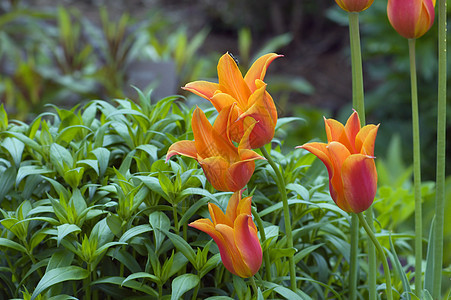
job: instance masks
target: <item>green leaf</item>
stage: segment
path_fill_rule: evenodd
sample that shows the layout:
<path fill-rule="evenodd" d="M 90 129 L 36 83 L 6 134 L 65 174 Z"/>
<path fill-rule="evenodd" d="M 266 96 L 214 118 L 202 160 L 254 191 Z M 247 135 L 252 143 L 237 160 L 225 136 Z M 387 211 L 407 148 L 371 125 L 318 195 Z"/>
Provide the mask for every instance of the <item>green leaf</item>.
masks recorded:
<path fill-rule="evenodd" d="M 80 232 L 81 230 L 77 225 L 71 224 L 63 224 L 57 227 L 58 236 L 57 234 L 57 245 L 59 248 L 60 241 L 66 236 L 71 233 L 76 232 Z"/>
<path fill-rule="evenodd" d="M 72 168 L 74 164 L 74 162 L 71 153 L 67 149 L 60 145 L 55 143 L 53 143 L 50 148 L 50 160 L 51 162 L 55 167 L 60 176 L 64 176 L 66 171 Z"/>
<path fill-rule="evenodd" d="M 19 244 L 18 243 L 8 239 L 4 238 L 0 238 L 0 247 L 5 247 L 9 248 L 25 253 L 27 253 L 27 251 L 25 247 Z"/>
<path fill-rule="evenodd" d="M 152 297 L 156 298 L 159 296 L 157 292 L 152 288 L 137 281 L 133 280 L 128 280 L 128 281 L 124 283 L 124 277 L 104 277 L 102 278 L 97 280 L 91 283 L 91 285 L 102 284 L 111 284 L 119 286 L 123 286 L 136 290 L 140 291 Z"/>
<path fill-rule="evenodd" d="M 197 270 L 196 261 L 196 255 L 194 251 L 188 243 L 181 237 L 166 230 L 161 229 L 168 237 L 179 251 L 183 253 L 183 254 L 195 267 Z"/>
<path fill-rule="evenodd" d="M 412 292 L 411 291 L 410 285 L 406 275 L 399 260 L 397 253 L 390 234 L 389 237 L 390 248 L 391 252 L 387 252 L 388 255 L 398 275 L 401 280 L 403 287 L 403 291 L 402 295 L 405 295 L 408 300 L 410 300 L 410 296 L 408 293 Z"/>
<path fill-rule="evenodd" d="M 293 300 L 307 300 L 312 299 L 307 295 L 298 289 L 297 293 L 296 293 L 289 289 L 280 285 L 270 282 L 264 281 L 264 284 L 266 288 L 272 289 L 277 293 L 282 296 L 286 299 Z"/>
<path fill-rule="evenodd" d="M 131 228 L 124 233 L 119 240 L 119 242 L 125 243 L 129 241 L 132 238 L 145 232 L 153 231 L 152 230 L 152 228 L 148 225 L 146 224 L 142 224 L 144 225 L 139 225 Z"/>
<path fill-rule="evenodd" d="M 95 156 L 97 158 L 99 169 L 99 176 L 102 177 L 103 177 L 105 173 L 108 166 L 109 161 L 111 152 L 107 149 L 102 147 L 100 147 L 95 149 L 92 152 Z"/>
<path fill-rule="evenodd" d="M 54 253 L 53 254 L 50 259 L 47 266 L 46 272 L 47 272 L 53 269 L 70 266 L 72 262 L 74 257 L 74 253 L 71 252 L 66 250 L 65 248 Z"/>
<path fill-rule="evenodd" d="M 428 246 L 427 250 L 426 259 L 426 266 L 424 276 L 424 290 L 426 291 L 433 292 L 434 276 L 434 248 L 435 242 L 434 244 L 435 220 L 435 216 L 434 216 L 431 222 L 431 226 L 429 234 Z"/>
<path fill-rule="evenodd" d="M 26 177 L 26 176 L 40 174 L 47 174 L 53 172 L 53 171 L 45 167 L 38 166 L 32 165 L 26 165 L 20 167 L 17 173 L 16 181 L 16 185 L 17 187 L 22 180 L 22 179 Z"/>
<path fill-rule="evenodd" d="M 2 173 L 0 183 L 0 202 L 9 192 L 13 187 L 16 176 L 16 168 L 14 167 L 9 167 Z"/>
<path fill-rule="evenodd" d="M 194 274 L 184 274 L 175 278 L 172 282 L 172 289 L 171 300 L 177 300 L 186 292 L 192 289 L 199 284 L 200 280 L 198 276 Z"/>
<path fill-rule="evenodd" d="M 58 283 L 66 281 L 75 280 L 80 280 L 84 279 L 88 277 L 89 273 L 88 271 L 82 268 L 75 266 L 70 266 L 66 267 L 56 268 L 45 273 L 37 285 L 31 297 L 31 300 L 34 299 L 48 288 Z"/>
<path fill-rule="evenodd" d="M 121 286 L 125 284 L 127 282 L 131 280 L 142 278 L 146 278 L 156 283 L 158 283 L 160 282 L 159 278 L 154 275 L 144 272 L 138 272 L 130 275 L 126 278 L 124 280 L 121 285 Z"/>
<path fill-rule="evenodd" d="M 156 211 L 149 215 L 149 220 L 150 226 L 154 229 L 155 243 L 156 250 L 157 252 L 164 240 L 164 233 L 159 229 L 164 230 L 162 229 L 166 230 L 170 228 L 171 222 L 164 212 Z"/>
<path fill-rule="evenodd" d="M 9 152 L 13 160 L 15 166 L 18 167 L 20 164 L 24 147 L 25 146 L 23 142 L 15 138 L 6 137 L 2 143 L 2 147 L 7 151 Z"/>

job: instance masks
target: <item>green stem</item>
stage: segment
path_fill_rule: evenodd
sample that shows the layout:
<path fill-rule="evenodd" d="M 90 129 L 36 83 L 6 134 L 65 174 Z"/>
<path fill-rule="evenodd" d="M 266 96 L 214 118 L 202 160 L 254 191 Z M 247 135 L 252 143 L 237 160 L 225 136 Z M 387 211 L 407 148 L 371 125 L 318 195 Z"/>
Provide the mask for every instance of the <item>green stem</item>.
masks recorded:
<path fill-rule="evenodd" d="M 199 282 L 196 286 L 193 293 L 192 300 L 196 300 L 197 298 L 197 297 L 200 287 L 201 282 L 199 280 Z"/>
<path fill-rule="evenodd" d="M 174 230 L 176 234 L 179 234 L 179 228 L 178 219 L 177 204 L 173 204 L 172 207 L 173 211 L 174 225 Z"/>
<path fill-rule="evenodd" d="M 92 273 L 91 267 L 91 263 L 87 263 L 87 266 L 88 276 L 85 280 L 85 295 L 84 299 L 89 300 L 91 299 L 91 285 L 90 287 L 91 281 L 91 271 Z"/>
<path fill-rule="evenodd" d="M 368 265 L 368 280 L 369 300 L 377 300 L 377 286 L 376 282 L 378 270 L 377 269 L 377 264 L 376 249 L 374 243 L 367 242 Z M 373 209 L 371 205 L 365 212 L 366 220 L 368 225 L 369 223 L 369 228 L 374 232 Z"/>
<path fill-rule="evenodd" d="M 293 243 L 292 232 L 288 202 L 285 182 L 283 177 L 278 167 L 275 163 L 270 155 L 264 147 L 261 147 L 260 149 L 263 155 L 274 170 L 276 177 L 276 182 L 282 199 L 283 207 L 283 212 L 285 225 L 285 229 L 287 238 L 288 248 L 293 249 Z M 292 290 L 296 292 L 296 273 L 295 271 L 294 256 L 288 257 L 289 261 L 290 273 L 290 285 Z"/>
<path fill-rule="evenodd" d="M 266 240 L 266 236 L 262 220 L 254 207 L 251 207 L 252 213 L 257 224 L 258 229 L 259 229 L 261 241 L 261 246 L 262 244 L 262 247 Z M 268 249 L 263 250 L 263 257 L 265 265 L 265 272 L 266 280 L 270 282 L 272 282 L 271 275 L 270 266 L 271 268 L 269 256 Z"/>
<path fill-rule="evenodd" d="M 391 278 L 390 271 L 385 253 L 382 247 L 378 241 L 377 238 L 363 216 L 363 213 L 357 213 L 360 222 L 363 226 L 369 238 L 370 238 L 377 249 L 382 259 L 382 263 L 383 265 L 386 284 L 387 300 L 392 300 L 393 299 L 391 282 Z"/>
<path fill-rule="evenodd" d="M 249 280 L 251 284 L 254 291 L 254 293 L 257 299 L 258 293 L 258 289 L 255 281 L 254 276 L 253 276 L 249 278 Z"/>
<path fill-rule="evenodd" d="M 359 23 L 359 13 L 355 12 L 349 12 L 348 16 L 349 18 L 350 45 L 351 55 L 352 79 L 352 90 L 353 108 L 358 112 L 361 122 L 361 124 L 365 124 L 364 92 L 363 83 L 363 78 L 362 63 L 360 42 Z"/>
<path fill-rule="evenodd" d="M 446 155 L 446 86 L 447 82 L 446 35 L 447 15 L 446 0 L 439 0 L 438 3 L 438 79 L 438 107 L 437 130 L 437 156 L 436 179 L 435 221 L 434 252 L 434 265 L 433 288 L 432 295 L 434 299 L 441 299 L 441 278 L 443 259 L 443 238 L 445 191 L 445 177 Z"/>
<path fill-rule="evenodd" d="M 359 222 L 358 218 L 355 214 L 351 214 L 351 226 L 350 230 L 351 236 L 350 262 L 350 266 L 349 287 L 350 291 L 349 298 L 351 300 L 355 300 L 357 297 L 358 263 L 358 251 L 359 229 Z"/>
<path fill-rule="evenodd" d="M 359 12 L 349 12 L 348 16 L 349 20 L 350 47 L 351 53 L 352 83 L 352 105 L 359 115 L 361 126 L 365 126 L 365 117 L 364 94 L 363 77 L 359 24 Z M 351 300 L 356 299 L 357 293 L 358 267 L 358 259 L 359 225 L 358 218 L 352 215 L 350 232 L 351 234 L 351 248 L 350 275 L 349 279 L 350 297 Z M 369 289 L 370 299 L 376 299 L 376 285 L 375 276 L 376 272 L 375 263 L 376 259 L 375 250 L 372 244 L 368 243 L 369 247 L 368 251 L 369 267 Z M 369 210 L 372 217 L 372 208 L 370 206 Z"/>
<path fill-rule="evenodd" d="M 422 211 L 421 188 L 421 175 L 420 152 L 419 116 L 418 107 L 418 100 L 417 85 L 416 70 L 415 39 L 408 39 L 409 51 L 410 68 L 411 86 L 411 94 L 412 116 L 413 147 L 413 157 L 414 179 L 414 190 L 415 212 L 415 293 L 419 298 L 422 288 Z"/>

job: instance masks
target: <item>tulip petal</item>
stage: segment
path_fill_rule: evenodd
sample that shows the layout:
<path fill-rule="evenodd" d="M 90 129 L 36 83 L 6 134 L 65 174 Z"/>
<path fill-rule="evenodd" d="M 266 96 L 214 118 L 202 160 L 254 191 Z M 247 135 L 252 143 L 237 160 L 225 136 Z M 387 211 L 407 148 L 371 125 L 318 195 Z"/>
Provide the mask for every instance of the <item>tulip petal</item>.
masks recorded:
<path fill-rule="evenodd" d="M 216 230 L 212 222 L 208 219 L 201 219 L 193 222 L 189 224 L 189 226 L 195 228 L 204 232 L 208 234 L 214 240 L 218 247 L 220 252 L 222 262 L 227 269 L 234 274 L 236 274 L 234 267 L 234 262 L 231 258 L 234 256 L 233 251 L 229 245 L 229 244 L 224 238 L 220 232 Z M 228 227 L 225 225 L 222 226 Z"/>
<path fill-rule="evenodd" d="M 227 178 L 228 182 L 227 184 L 230 191 L 237 191 L 245 187 L 249 181 L 253 174 L 255 168 L 255 164 L 253 160 L 243 160 L 232 164 L 229 169 Z"/>
<path fill-rule="evenodd" d="M 234 59 L 227 53 L 220 58 L 217 68 L 218 70 L 219 89 L 223 92 L 229 94 L 238 101 L 238 105 L 242 107 L 246 106 L 247 101 L 251 93 Z"/>
<path fill-rule="evenodd" d="M 198 161 L 201 166 L 207 179 L 211 184 L 214 188 L 220 191 L 234 191 L 238 190 L 243 187 L 247 182 L 242 186 L 233 190 L 229 188 L 228 182 L 231 180 L 228 177 L 229 162 L 228 162 L 223 158 L 219 156 L 215 157 L 211 157 Z"/>
<path fill-rule="evenodd" d="M 195 94 L 208 100 L 209 100 L 214 96 L 215 92 L 215 91 L 219 89 L 219 84 L 205 81 L 195 81 L 189 83 L 185 85 L 182 89 L 189 91 Z"/>
<path fill-rule="evenodd" d="M 327 148 L 327 144 L 323 143 L 313 142 L 312 143 L 308 143 L 301 146 L 297 146 L 296 148 L 301 148 L 306 150 L 310 152 L 323 162 L 327 169 L 330 178 L 333 176 L 334 172 L 332 162 L 329 157 L 329 152 Z"/>
<path fill-rule="evenodd" d="M 349 151 L 353 151 L 354 153 L 354 147 L 349 140 L 348 135 L 344 126 L 344 125 L 336 120 L 332 119 L 324 119 L 325 121 L 325 125 L 327 137 L 329 143 L 333 141 L 338 142 L 344 145 Z"/>
<path fill-rule="evenodd" d="M 357 153 L 365 154 L 366 155 L 372 156 L 374 155 L 374 151 L 375 141 L 379 125 L 375 126 L 377 125 L 370 124 L 363 127 L 356 137 L 356 145 Z"/>
<path fill-rule="evenodd" d="M 423 0 L 389 0 L 387 7 L 387 14 L 389 21 L 395 30 L 402 36 L 406 38 L 414 38 L 420 36 L 416 36 L 416 25 L 419 19 L 421 14 L 422 4 Z"/>
<path fill-rule="evenodd" d="M 220 156 L 217 150 L 212 142 L 213 139 L 212 134 L 212 127 L 210 123 L 204 113 L 201 109 L 197 107 L 193 113 L 192 123 L 192 127 L 197 153 L 202 159 L 209 157 L 216 156 Z"/>
<path fill-rule="evenodd" d="M 234 225 L 234 237 L 237 247 L 241 254 L 242 259 L 243 259 L 247 266 L 250 273 L 248 277 L 252 276 L 257 273 L 261 265 L 262 261 L 262 250 L 260 242 L 258 238 L 256 230 L 249 226 L 249 221 L 252 222 L 252 218 L 251 215 L 244 214 L 240 214 L 236 219 Z"/>
<path fill-rule="evenodd" d="M 230 95 L 222 92 L 218 93 L 216 93 L 210 100 L 213 105 L 218 112 L 219 112 L 225 108 L 235 103 L 238 104 L 238 101 Z"/>
<path fill-rule="evenodd" d="M 341 172 L 342 166 L 347 157 L 349 157 L 351 154 L 347 148 L 342 144 L 338 142 L 331 142 L 327 147 L 329 152 L 329 156 L 333 166 L 334 172 L 332 177 L 330 177 L 330 192 L 333 199 L 339 207 L 345 210 L 343 207 L 346 207 L 346 203 L 343 203 L 344 200 L 343 195 L 343 185 L 341 176 L 342 176 Z"/>
<path fill-rule="evenodd" d="M 210 143 L 214 145 L 214 147 L 219 155 L 223 157 L 229 161 L 235 161 L 238 157 L 238 153 L 237 149 L 232 142 L 230 136 L 229 130 L 233 121 L 232 118 L 234 111 L 235 104 L 234 104 L 220 111 L 218 116 L 215 121 L 211 138 Z"/>
<path fill-rule="evenodd" d="M 266 71 L 269 66 L 273 60 L 279 57 L 283 57 L 283 55 L 278 55 L 274 53 L 269 53 L 267 54 L 262 56 L 255 61 L 249 69 L 244 78 L 244 79 L 246 83 L 249 87 L 252 93 L 256 88 L 255 84 L 255 80 L 258 79 L 263 80 L 266 74 Z"/>
<path fill-rule="evenodd" d="M 183 141 L 179 141 L 171 145 L 168 150 L 166 157 L 166 163 L 170 158 L 175 155 L 181 155 L 196 159 L 197 159 L 197 152 L 194 141 L 190 141 L 184 140 Z"/>
<path fill-rule="evenodd" d="M 213 225 L 221 224 L 225 224 L 229 226 L 233 227 L 233 222 L 229 220 L 220 208 L 214 204 L 213 203 L 209 203 L 208 206 L 209 211 L 211 219 L 212 219 Z"/>
<path fill-rule="evenodd" d="M 355 145 L 355 139 L 361 128 L 359 116 L 355 110 L 348 119 L 345 126 L 345 131 L 353 151 L 351 152 L 355 153 L 356 152 Z"/>
<path fill-rule="evenodd" d="M 233 194 L 229 200 L 226 211 L 226 215 L 227 219 L 231 221 L 231 224 L 236 219 L 237 215 L 237 209 L 241 200 L 241 198 L 242 190 L 241 190 L 233 193 Z"/>
<path fill-rule="evenodd" d="M 351 209 L 351 212 L 358 213 L 364 211 L 370 207 L 374 200 L 377 188 L 377 172 L 373 158 L 362 154 L 356 154 L 348 157 L 343 164 L 341 174 L 342 172 L 343 188 L 344 196 L 348 203 Z"/>
<path fill-rule="evenodd" d="M 254 274 L 250 274 L 250 271 L 246 264 L 243 260 L 241 256 L 240 252 L 237 247 L 234 236 L 234 229 L 226 225 L 222 224 L 218 224 L 214 227 L 223 237 L 225 242 L 228 249 L 228 253 L 230 253 L 230 257 L 233 264 L 233 271 L 231 270 L 224 264 L 229 271 L 241 277 L 246 278 L 251 276 Z M 221 257 L 222 259 L 222 254 Z"/>
<path fill-rule="evenodd" d="M 335 0 L 338 5 L 344 10 L 350 12 L 360 12 L 367 9 L 367 8 L 371 6 L 374 0 Z"/>

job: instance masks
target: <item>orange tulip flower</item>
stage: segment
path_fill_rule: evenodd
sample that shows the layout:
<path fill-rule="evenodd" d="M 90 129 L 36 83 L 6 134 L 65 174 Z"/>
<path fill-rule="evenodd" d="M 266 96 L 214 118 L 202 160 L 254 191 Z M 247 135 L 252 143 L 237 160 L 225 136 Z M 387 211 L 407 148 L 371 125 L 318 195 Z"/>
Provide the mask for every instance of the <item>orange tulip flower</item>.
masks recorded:
<path fill-rule="evenodd" d="M 195 109 L 192 120 L 192 128 L 194 137 L 194 141 L 179 141 L 170 146 L 166 158 L 166 162 L 174 155 L 184 155 L 196 159 L 201 166 L 207 178 L 214 188 L 221 191 L 236 191 L 242 189 L 249 181 L 255 169 L 255 159 L 265 159 L 250 149 L 249 142 L 249 135 L 254 125 L 255 124 L 251 124 L 240 141 L 238 147 L 235 147 L 229 135 L 229 128 L 231 121 L 231 115 L 234 109 L 234 104 L 220 112 L 213 126 L 209 122 L 203 111 L 198 108 Z"/>
<path fill-rule="evenodd" d="M 367 9 L 367 8 L 371 6 L 374 0 L 335 0 L 338 5 L 344 10 L 350 12 L 360 12 Z"/>
<path fill-rule="evenodd" d="M 337 205 L 346 212 L 351 212 L 358 213 L 364 211 L 370 207 L 374 199 L 377 188 L 377 173 L 373 156 L 375 140 L 379 125 L 367 125 L 362 128 L 360 126 L 360 121 L 357 112 L 354 112 L 348 120 L 345 126 L 339 122 L 333 119 L 325 119 L 325 124 L 328 143 L 319 143 L 315 142 L 296 147 L 305 149 L 315 155 L 324 163 L 327 168 L 329 176 L 329 187 L 332 198 Z"/>
<path fill-rule="evenodd" d="M 252 219 L 251 210 L 251 197 L 241 198 L 242 191 L 237 191 L 230 197 L 225 215 L 220 208 L 210 202 L 208 206 L 210 214 L 212 220 L 208 219 L 200 219 L 188 225 L 206 233 L 211 236 L 218 246 L 223 264 L 232 273 L 241 277 L 246 278 L 253 276 L 260 268 L 262 261 L 262 250 L 257 233 L 257 229 Z"/>
<path fill-rule="evenodd" d="M 435 0 L 388 0 L 387 13 L 389 21 L 395 30 L 402 36 L 408 39 L 418 38 L 425 34 L 431 27 L 434 21 L 435 15 Z"/>
<path fill-rule="evenodd" d="M 271 141 L 274 135 L 275 128 L 277 121 L 277 111 L 273 99 L 266 90 L 266 85 L 263 81 L 267 68 L 274 59 L 281 56 L 273 53 L 264 55 L 255 61 L 244 77 L 244 79 L 234 59 L 227 53 L 220 58 L 217 66 L 219 83 L 215 83 L 204 81 L 197 81 L 186 84 L 184 89 L 194 93 L 210 101 L 219 112 L 234 103 L 236 104 L 234 111 L 233 120 L 231 131 L 232 140 L 238 142 L 244 134 L 249 126 L 253 121 L 248 119 L 251 117 L 257 122 L 254 127 L 249 139 L 251 148 L 253 149 L 261 147 Z"/>

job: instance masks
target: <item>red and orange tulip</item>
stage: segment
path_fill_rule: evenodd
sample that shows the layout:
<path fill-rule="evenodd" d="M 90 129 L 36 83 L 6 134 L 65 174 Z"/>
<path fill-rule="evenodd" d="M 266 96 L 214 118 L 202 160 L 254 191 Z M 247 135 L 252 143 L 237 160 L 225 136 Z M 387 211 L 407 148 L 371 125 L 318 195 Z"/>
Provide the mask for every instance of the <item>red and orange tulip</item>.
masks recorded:
<path fill-rule="evenodd" d="M 328 142 L 327 144 L 315 142 L 296 147 L 305 149 L 317 156 L 323 162 L 327 168 L 329 176 L 329 187 L 332 198 L 337 205 L 346 212 L 358 213 L 364 211 L 370 207 L 374 199 L 377 188 L 377 173 L 374 160 L 374 145 L 379 125 L 367 125 L 361 128 L 358 114 L 355 111 L 348 120 L 345 126 L 339 122 L 333 119 L 325 119 L 325 124 Z"/>
<path fill-rule="evenodd" d="M 255 124 L 251 124 L 240 141 L 238 147 L 235 147 L 230 137 L 229 129 L 231 121 L 231 116 L 234 109 L 234 104 L 220 112 L 213 126 L 209 122 L 203 111 L 198 108 L 195 109 L 192 120 L 192 128 L 194 137 L 194 141 L 190 141 L 186 140 L 177 142 L 170 146 L 167 155 L 166 162 L 174 155 L 184 155 L 196 159 L 199 163 L 204 171 L 205 175 L 214 188 L 221 191 L 237 191 L 243 188 L 249 181 L 255 169 L 255 159 L 265 159 L 250 149 L 249 142 L 249 135 Z"/>
<path fill-rule="evenodd" d="M 252 121 L 249 117 L 253 118 L 257 122 L 254 127 L 250 135 L 249 142 L 252 149 L 258 148 L 270 142 L 274 135 L 275 128 L 277 121 L 277 111 L 273 99 L 266 90 L 266 85 L 263 81 L 268 67 L 274 59 L 281 56 L 273 53 L 267 54 L 256 60 L 244 77 L 244 79 L 234 59 L 227 53 L 220 58 L 217 66 L 218 72 L 218 83 L 203 81 L 197 81 L 186 84 L 184 89 L 194 93 L 210 101 L 219 112 L 224 109 L 235 103 L 233 121 L 231 128 L 232 141 L 239 142 Z"/>
<path fill-rule="evenodd" d="M 387 13 L 389 21 L 395 30 L 402 36 L 409 39 L 418 38 L 425 34 L 431 27 L 434 21 L 435 15 L 435 0 L 388 0 Z"/>
<path fill-rule="evenodd" d="M 335 0 L 338 5 L 344 10 L 350 12 L 360 12 L 367 9 L 367 8 L 371 6 L 374 0 Z"/>
<path fill-rule="evenodd" d="M 251 197 L 241 198 L 241 191 L 237 191 L 230 197 L 225 215 L 220 208 L 210 202 L 208 206 L 210 214 L 212 220 L 208 219 L 200 219 L 189 224 L 189 226 L 196 228 L 206 233 L 211 236 L 218 246 L 223 264 L 232 273 L 241 277 L 246 278 L 253 276 L 260 268 L 262 261 L 262 250 L 257 233 L 257 229 L 252 219 L 251 212 Z"/>

